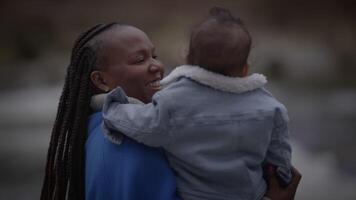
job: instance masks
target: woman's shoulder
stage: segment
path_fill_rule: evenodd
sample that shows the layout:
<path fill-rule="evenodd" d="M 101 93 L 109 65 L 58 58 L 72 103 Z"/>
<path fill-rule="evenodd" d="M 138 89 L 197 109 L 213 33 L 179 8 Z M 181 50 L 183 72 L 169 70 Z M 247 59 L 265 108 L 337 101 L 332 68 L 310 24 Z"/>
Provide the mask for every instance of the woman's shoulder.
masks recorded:
<path fill-rule="evenodd" d="M 96 149 L 101 151 L 101 153 L 107 157 L 111 157 L 112 156 L 116 157 L 118 153 L 124 153 L 126 157 L 133 157 L 137 160 L 138 159 L 142 159 L 146 160 L 146 158 L 151 158 L 155 157 L 160 159 L 164 158 L 163 150 L 156 148 L 152 148 L 137 142 L 123 135 L 120 142 L 113 142 L 105 136 L 104 131 L 106 131 L 102 126 L 103 119 L 101 112 L 97 112 L 92 114 L 89 118 L 88 129 L 88 135 L 86 143 L 86 148 Z M 130 159 L 126 160 L 130 162 Z M 115 134 L 120 134 L 119 132 Z"/>
<path fill-rule="evenodd" d="M 102 118 L 98 112 L 90 116 L 88 125 L 91 131 L 86 144 L 86 183 L 88 187 L 88 193 L 93 192 L 108 191 L 108 194 L 102 194 L 105 196 L 114 191 L 120 190 L 119 193 L 125 196 L 135 194 L 132 199 L 171 199 L 175 198 L 176 184 L 174 175 L 168 163 L 162 150 L 157 148 L 148 147 L 129 138 L 124 135 L 120 145 L 110 142 L 104 135 L 102 125 Z M 90 181 L 96 179 L 96 183 Z M 142 191 L 137 194 L 137 190 Z"/>

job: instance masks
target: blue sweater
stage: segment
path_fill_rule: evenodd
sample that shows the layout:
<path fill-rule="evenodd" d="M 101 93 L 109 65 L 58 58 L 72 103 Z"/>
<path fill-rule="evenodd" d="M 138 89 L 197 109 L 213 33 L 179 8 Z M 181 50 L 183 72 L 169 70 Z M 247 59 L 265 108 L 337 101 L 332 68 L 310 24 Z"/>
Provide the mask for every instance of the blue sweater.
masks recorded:
<path fill-rule="evenodd" d="M 138 143 L 124 136 L 121 145 L 117 145 L 110 142 L 105 138 L 101 128 L 102 118 L 102 113 L 98 112 L 91 115 L 89 119 L 88 136 L 86 143 L 85 176 L 85 200 L 109 200 L 113 199 L 118 200 L 168 200 L 172 199 L 177 200 L 176 189 L 176 181 L 173 172 L 170 168 L 166 159 L 163 153 L 160 149 L 148 147 Z"/>

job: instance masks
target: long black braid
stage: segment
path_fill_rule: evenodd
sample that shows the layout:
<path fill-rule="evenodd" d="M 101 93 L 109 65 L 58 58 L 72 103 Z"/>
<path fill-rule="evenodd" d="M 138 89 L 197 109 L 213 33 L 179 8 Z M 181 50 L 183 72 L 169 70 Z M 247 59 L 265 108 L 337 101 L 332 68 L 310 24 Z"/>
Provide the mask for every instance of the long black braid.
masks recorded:
<path fill-rule="evenodd" d="M 90 81 L 90 74 L 98 65 L 98 53 L 92 42 L 93 38 L 103 32 L 118 24 L 116 23 L 104 24 L 100 24 L 95 26 L 80 35 L 74 44 L 70 64 L 67 69 L 67 73 L 62 93 L 60 99 L 56 119 L 53 128 L 47 158 L 46 170 L 41 195 L 41 200 L 84 199 L 84 147 L 87 131 L 87 122 L 90 111 L 89 105 L 90 99 L 94 92 L 94 88 Z"/>

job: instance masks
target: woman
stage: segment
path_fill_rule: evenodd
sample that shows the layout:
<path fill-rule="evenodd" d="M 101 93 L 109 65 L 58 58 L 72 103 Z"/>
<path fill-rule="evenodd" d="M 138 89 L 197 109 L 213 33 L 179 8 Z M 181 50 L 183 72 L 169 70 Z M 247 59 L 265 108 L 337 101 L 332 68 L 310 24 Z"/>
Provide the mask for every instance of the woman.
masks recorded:
<path fill-rule="evenodd" d="M 128 95 L 146 103 L 150 101 L 153 94 L 160 89 L 159 80 L 162 79 L 163 71 L 162 65 L 155 55 L 153 45 L 145 33 L 135 27 L 113 23 L 104 25 L 98 25 L 83 33 L 74 44 L 72 55 L 59 105 L 56 119 L 53 129 L 47 160 L 46 172 L 41 199 L 123 199 L 127 200 L 134 199 L 149 199 L 160 200 L 177 199 L 175 191 L 175 180 L 172 172 L 160 149 L 153 149 L 137 143 L 125 137 L 113 144 L 103 137 L 101 125 L 101 112 L 94 112 L 101 108 L 97 105 L 97 94 L 105 93 L 118 86 L 122 87 Z M 278 199 L 292 199 L 301 176 L 297 174 L 291 186 L 286 189 L 280 188 L 271 175 L 270 187 L 266 194 L 269 198 Z M 92 108 L 89 107 L 92 100 Z"/>

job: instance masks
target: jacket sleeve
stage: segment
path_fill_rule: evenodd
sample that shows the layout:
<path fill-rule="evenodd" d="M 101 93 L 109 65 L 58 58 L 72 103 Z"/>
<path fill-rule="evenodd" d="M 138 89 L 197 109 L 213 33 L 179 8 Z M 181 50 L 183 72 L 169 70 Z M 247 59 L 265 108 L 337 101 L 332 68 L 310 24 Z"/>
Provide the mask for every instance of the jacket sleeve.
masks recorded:
<path fill-rule="evenodd" d="M 149 146 L 159 147 L 169 143 L 171 139 L 169 126 L 170 118 L 167 103 L 169 102 L 162 94 L 156 93 L 153 98 L 152 102 L 147 104 L 128 104 L 127 96 L 121 88 L 117 88 L 108 94 L 103 109 L 104 127 L 111 133 L 120 132 L 129 137 L 137 141 L 145 144 Z"/>
<path fill-rule="evenodd" d="M 266 159 L 266 163 L 276 166 L 277 177 L 279 178 L 281 185 L 285 186 L 289 184 L 292 178 L 291 169 L 291 145 L 289 139 L 288 121 L 289 121 L 286 109 L 284 108 L 277 108 L 275 113 L 274 122 L 274 126 L 271 135 L 271 140 L 268 149 Z"/>

